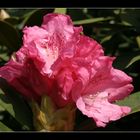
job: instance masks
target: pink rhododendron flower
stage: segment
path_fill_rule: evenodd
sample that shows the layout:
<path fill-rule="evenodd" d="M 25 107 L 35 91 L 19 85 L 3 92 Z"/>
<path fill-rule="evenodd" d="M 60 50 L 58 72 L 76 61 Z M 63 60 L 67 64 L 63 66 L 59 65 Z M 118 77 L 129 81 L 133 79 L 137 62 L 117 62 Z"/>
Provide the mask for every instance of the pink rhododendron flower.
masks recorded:
<path fill-rule="evenodd" d="M 71 20 L 69 16 L 61 14 L 49 14 L 45 15 L 41 27 L 36 26 L 30 27 L 25 27 L 23 31 L 24 34 L 23 39 L 23 45 L 20 50 L 16 52 L 15 56 L 4 66 L 0 68 L 0 76 L 8 81 L 13 87 L 27 98 L 31 99 L 32 98 L 37 101 L 39 101 L 41 96 L 45 94 L 51 97 L 54 102 L 58 107 L 62 107 L 71 102 L 75 102 L 77 107 L 83 114 L 89 116 L 87 117 L 93 118 L 97 125 L 98 126 L 105 126 L 109 121 L 113 121 L 119 119 L 129 113 L 131 109 L 125 106 L 120 106 L 113 104 L 116 100 L 120 100 L 129 95 L 133 89 L 133 87 L 131 84 L 132 78 L 127 75 L 123 72 L 114 68 L 113 68 L 112 64 L 114 57 L 105 56 L 101 45 L 91 38 L 84 35 L 80 34 L 82 31 L 82 27 L 74 27 Z"/>

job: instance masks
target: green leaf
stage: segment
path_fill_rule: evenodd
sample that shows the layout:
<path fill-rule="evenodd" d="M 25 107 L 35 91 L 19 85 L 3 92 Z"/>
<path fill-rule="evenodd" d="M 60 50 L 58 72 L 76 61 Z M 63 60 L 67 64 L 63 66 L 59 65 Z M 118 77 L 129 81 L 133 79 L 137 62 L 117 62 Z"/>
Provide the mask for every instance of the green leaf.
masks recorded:
<path fill-rule="evenodd" d="M 27 130 L 31 130 L 33 128 L 32 123 L 33 125 L 32 118 L 32 114 L 31 110 L 25 101 L 19 96 L 20 94 L 14 91 L 1 77 L 0 79 L 0 84 L 2 88 L 2 89 L 6 94 L 6 95 L 2 93 L 0 93 L 0 105 L 9 113 L 22 125 L 23 125 L 23 128 Z"/>
<path fill-rule="evenodd" d="M 140 91 L 135 93 L 134 93 L 130 95 L 123 100 L 117 101 L 116 104 L 119 105 L 123 106 L 127 106 L 131 107 L 131 112 L 129 114 L 135 113 L 139 111 L 140 111 Z"/>
<path fill-rule="evenodd" d="M 5 95 L 1 93 L 0 94 L 0 106 L 10 113 L 12 116 L 15 116 L 15 111 L 14 113 L 13 105 L 11 103 L 7 102 L 7 99 L 5 99 Z"/>
<path fill-rule="evenodd" d="M 7 49 L 11 49 L 9 50 L 14 51 L 18 49 L 19 45 L 19 36 L 17 31 L 12 25 L 7 22 L 3 21 L 0 21 L 0 45 L 4 45 L 5 46 L 9 48 Z"/>
<path fill-rule="evenodd" d="M 137 36 L 136 39 L 139 49 L 140 47 L 140 36 Z"/>
<path fill-rule="evenodd" d="M 139 25 L 140 21 L 140 10 L 138 9 L 127 9 L 125 13 L 121 14 L 120 19 L 121 17 L 122 21 L 124 21 L 130 24 L 135 27 L 138 32 L 140 32 L 140 23 Z"/>
<path fill-rule="evenodd" d="M 19 24 L 19 18 L 17 17 L 11 17 L 7 18 L 3 21 L 5 21 L 11 24 L 11 25 L 15 25 Z"/>
<path fill-rule="evenodd" d="M 0 111 L 5 111 L 5 107 L 4 109 L 3 106 L 2 107 L 0 103 Z M 0 88 L 0 94 L 4 93 L 3 92 Z"/>
<path fill-rule="evenodd" d="M 0 112 L 5 110 L 0 104 Z"/>
<path fill-rule="evenodd" d="M 5 60 L 3 61 L 8 61 L 9 60 L 9 56 L 6 55 L 8 54 L 0 54 L 0 59 Z"/>
<path fill-rule="evenodd" d="M 6 111 L 5 110 L 0 104 L 0 112 L 2 111 Z"/>
<path fill-rule="evenodd" d="M 10 57 L 7 52 L 7 50 L 4 50 L 4 47 L 0 46 L 0 61 L 8 61 Z M 6 48 L 6 47 L 5 46 L 5 48 Z"/>
<path fill-rule="evenodd" d="M 105 42 L 110 40 L 112 36 L 113 35 L 109 35 L 105 37 L 101 40 L 101 44 Z"/>
<path fill-rule="evenodd" d="M 93 18 L 82 20 L 74 21 L 74 25 L 88 24 L 92 23 L 101 22 L 114 19 L 113 17 L 109 17 L 105 18 L 104 17 L 100 17 L 98 18 Z"/>
<path fill-rule="evenodd" d="M 41 25 L 43 20 L 43 16 L 47 14 L 47 13 L 51 13 L 55 10 L 53 8 L 51 9 L 40 9 L 34 10 L 26 14 L 22 17 L 20 18 L 24 20 L 22 22 L 19 26 L 20 30 L 21 29 L 25 26 L 36 26 L 34 25 L 40 26 Z"/>
<path fill-rule="evenodd" d="M 116 58 L 116 59 L 113 64 L 113 66 L 114 66 L 119 69 L 123 70 L 128 67 L 128 65 L 132 60 L 134 58 L 137 56 L 139 56 L 140 52 L 140 51 L 134 51 L 132 52 L 124 52 L 120 55 L 117 57 Z"/>
<path fill-rule="evenodd" d="M 67 8 L 55 8 L 54 13 L 65 14 L 66 14 L 67 10 Z"/>
<path fill-rule="evenodd" d="M 13 131 L 11 129 L 6 126 L 6 125 L 1 122 L 0 123 L 0 131 Z"/>
<path fill-rule="evenodd" d="M 20 8 L 5 8 L 5 10 L 10 16 L 10 17 L 14 18 L 12 17 L 20 17 L 27 13 L 28 13 L 34 9 L 29 9 L 25 8 L 27 9 L 23 8 L 24 9 Z"/>
<path fill-rule="evenodd" d="M 131 60 L 126 67 L 127 68 L 137 61 L 139 61 L 140 59 L 140 55 L 137 56 L 132 59 Z"/>

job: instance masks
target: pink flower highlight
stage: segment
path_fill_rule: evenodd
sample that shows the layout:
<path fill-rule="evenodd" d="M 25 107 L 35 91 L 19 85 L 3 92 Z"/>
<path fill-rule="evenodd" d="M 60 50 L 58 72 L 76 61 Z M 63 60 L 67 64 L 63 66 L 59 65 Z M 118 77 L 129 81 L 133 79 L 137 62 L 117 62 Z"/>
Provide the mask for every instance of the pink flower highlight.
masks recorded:
<path fill-rule="evenodd" d="M 0 76 L 8 81 L 10 85 L 14 87 L 18 91 L 28 99 L 33 99 L 39 101 L 41 96 L 45 94 L 51 97 L 54 102 L 58 107 L 62 107 L 71 102 L 75 102 L 78 108 L 83 114 L 89 116 L 87 117 L 93 118 L 97 125 L 104 127 L 108 122 L 117 120 L 126 115 L 132 110 L 128 107 L 124 106 L 120 106 L 113 104 L 116 100 L 120 100 L 124 98 L 130 94 L 133 89 L 132 83 L 132 78 L 127 75 L 123 72 L 112 67 L 114 57 L 105 56 L 101 45 L 91 38 L 84 35 L 80 34 L 82 31 L 82 27 L 74 27 L 71 20 L 69 16 L 61 14 L 49 14 L 44 16 L 42 26 L 40 27 L 35 26 L 33 27 L 25 27 L 23 31 L 24 34 L 23 39 L 23 45 L 20 50 L 16 52 L 15 56 L 4 66 L 0 68 Z"/>

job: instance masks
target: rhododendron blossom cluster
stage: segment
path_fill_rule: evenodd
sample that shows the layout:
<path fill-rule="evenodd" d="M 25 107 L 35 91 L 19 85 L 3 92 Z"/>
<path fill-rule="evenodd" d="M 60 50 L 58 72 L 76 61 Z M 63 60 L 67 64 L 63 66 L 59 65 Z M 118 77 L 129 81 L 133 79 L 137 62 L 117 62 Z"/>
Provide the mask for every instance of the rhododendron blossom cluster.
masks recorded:
<path fill-rule="evenodd" d="M 6 65 L 0 68 L 0 77 L 1 77 L 7 80 L 7 82 L 28 99 L 33 99 L 37 102 L 40 102 L 41 96 L 48 95 L 56 105 L 59 109 L 70 103 L 75 103 L 78 109 L 85 115 L 91 118 L 93 118 L 97 125 L 104 127 L 108 122 L 120 119 L 122 117 L 128 114 L 132 110 L 126 106 L 119 106 L 113 103 L 118 100 L 120 100 L 129 95 L 133 89 L 132 83 L 132 78 L 125 74 L 124 72 L 117 69 L 113 68 L 112 64 L 115 58 L 113 57 L 105 56 L 102 46 L 97 42 L 93 39 L 80 33 L 83 31 L 82 26 L 78 27 L 73 26 L 71 18 L 67 15 L 52 13 L 44 16 L 43 21 L 41 27 L 36 26 L 30 27 L 25 27 L 23 31 L 23 44 L 21 48 L 15 54 Z"/>

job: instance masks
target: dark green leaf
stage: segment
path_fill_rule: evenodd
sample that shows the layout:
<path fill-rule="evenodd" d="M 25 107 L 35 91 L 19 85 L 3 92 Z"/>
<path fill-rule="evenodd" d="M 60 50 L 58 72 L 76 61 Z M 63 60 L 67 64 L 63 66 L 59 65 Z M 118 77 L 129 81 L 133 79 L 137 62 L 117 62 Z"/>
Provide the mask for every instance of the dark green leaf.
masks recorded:
<path fill-rule="evenodd" d="M 18 50 L 17 49 L 19 46 L 19 38 L 17 30 L 10 24 L 4 21 L 0 21 L 0 45 L 4 45 L 4 46 L 9 47 L 7 48 L 11 50 L 12 51 Z"/>
<path fill-rule="evenodd" d="M 140 55 L 137 56 L 132 59 L 131 60 L 126 67 L 127 68 L 137 61 L 139 61 L 140 59 Z"/>
<path fill-rule="evenodd" d="M 13 131 L 11 129 L 6 126 L 6 125 L 1 122 L 0 123 L 0 131 Z"/>
<path fill-rule="evenodd" d="M 9 52 L 7 47 L 5 46 L 1 46 L 0 44 L 0 60 L 3 59 L 1 60 L 8 61 L 10 56 L 9 57 Z"/>
<path fill-rule="evenodd" d="M 2 107 L 7 111 L 13 116 L 15 116 L 15 113 L 13 109 L 13 105 L 11 103 L 7 102 L 7 99 L 5 99 L 5 95 L 1 93 L 0 94 L 0 106 Z"/>
<path fill-rule="evenodd" d="M 101 40 L 101 44 L 105 42 L 110 40 L 112 36 L 113 35 L 109 35 L 105 37 Z"/>
<path fill-rule="evenodd" d="M 17 17 L 8 17 L 10 18 L 5 18 L 7 19 L 3 20 L 11 24 L 12 25 L 20 24 L 19 23 L 19 18 Z"/>
<path fill-rule="evenodd" d="M 131 107 L 131 111 L 130 114 L 135 113 L 139 111 L 140 111 L 140 91 L 135 93 L 134 93 L 130 95 L 123 100 L 117 101 L 116 104 L 119 105 L 123 106 L 127 106 Z"/>
<path fill-rule="evenodd" d="M 140 10 L 138 9 L 127 9 L 126 12 L 125 12 L 120 16 L 122 20 L 123 21 L 128 22 L 126 23 L 130 24 L 136 28 L 138 32 L 139 31 L 140 33 L 140 23 L 139 25 L 140 21 Z"/>
<path fill-rule="evenodd" d="M 25 129 L 30 130 L 32 129 L 32 113 L 29 107 L 23 99 L 18 95 L 20 94 L 16 92 L 7 84 L 5 80 L 1 79 L 0 80 L 0 84 L 2 88 L 2 89 L 6 94 L 6 95 L 2 93 L 0 95 L 0 105 L 6 110 L 21 124 L 22 124 Z"/>
<path fill-rule="evenodd" d="M 5 110 L 0 104 L 0 112 Z"/>
<path fill-rule="evenodd" d="M 116 58 L 116 59 L 113 64 L 115 67 L 122 70 L 126 68 L 127 66 L 128 68 L 128 65 L 132 59 L 136 56 L 140 54 L 140 51 L 134 51 L 132 52 L 125 52 Z"/>
<path fill-rule="evenodd" d="M 20 17 L 27 13 L 28 13 L 34 9 L 32 8 L 33 9 L 21 8 L 5 8 L 5 11 L 12 17 Z"/>
<path fill-rule="evenodd" d="M 21 29 L 25 26 L 36 26 L 34 25 L 40 26 L 41 25 L 43 20 L 43 16 L 47 14 L 47 13 L 51 13 L 55 10 L 53 9 L 36 9 L 38 10 L 34 10 L 28 13 L 22 17 L 23 19 L 23 21 L 20 25 L 20 29 Z"/>
<path fill-rule="evenodd" d="M 2 107 L 0 103 L 0 112 L 2 111 L 6 111 L 5 110 L 3 107 L 3 105 Z M 0 89 L 0 95 L 2 91 Z"/>
<path fill-rule="evenodd" d="M 137 36 L 136 39 L 139 49 L 140 47 L 140 36 Z"/>
<path fill-rule="evenodd" d="M 82 20 L 74 21 L 74 25 L 82 25 L 80 24 L 84 25 L 82 24 L 88 24 L 92 23 L 101 22 L 109 20 L 110 20 L 114 19 L 111 17 L 103 18 L 105 17 L 101 17 L 97 18 L 93 18 Z"/>

